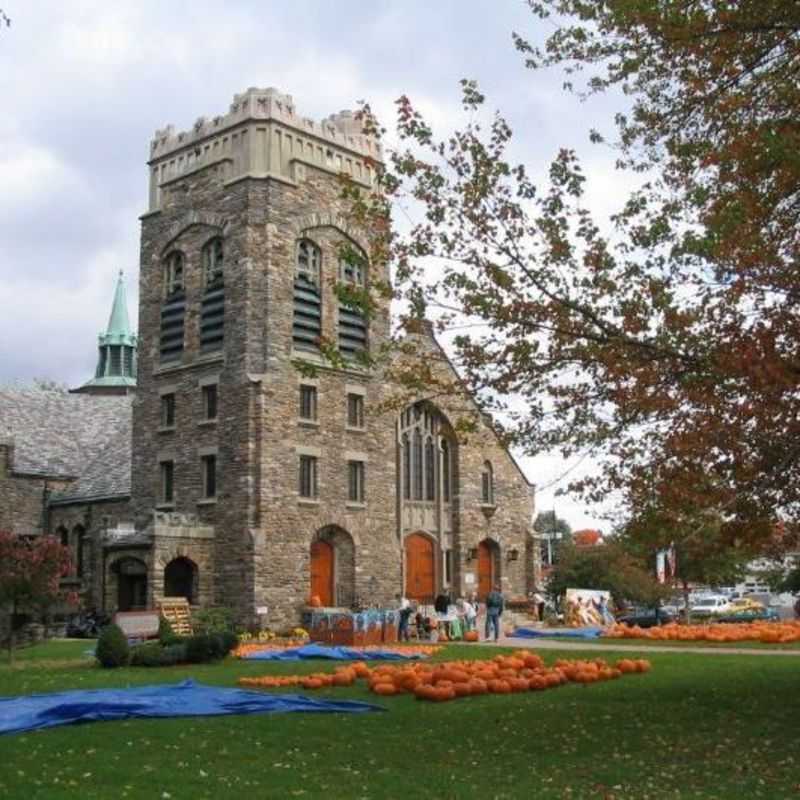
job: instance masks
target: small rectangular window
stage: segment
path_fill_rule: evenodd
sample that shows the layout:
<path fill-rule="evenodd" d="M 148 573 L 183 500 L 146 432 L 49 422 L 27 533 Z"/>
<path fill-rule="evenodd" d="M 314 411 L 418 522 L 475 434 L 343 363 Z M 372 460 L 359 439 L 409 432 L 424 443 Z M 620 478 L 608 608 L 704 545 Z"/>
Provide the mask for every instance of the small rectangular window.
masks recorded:
<path fill-rule="evenodd" d="M 210 384 L 202 387 L 203 407 L 203 415 L 205 420 L 216 420 L 218 411 L 218 393 L 216 384 Z"/>
<path fill-rule="evenodd" d="M 318 494 L 317 485 L 317 474 L 318 460 L 315 456 L 301 455 L 299 467 L 299 496 L 306 498 L 317 498 Z"/>
<path fill-rule="evenodd" d="M 175 395 L 171 393 L 167 394 L 161 395 L 161 427 L 166 428 L 171 428 L 175 426 Z"/>
<path fill-rule="evenodd" d="M 215 454 L 210 454 L 202 457 L 203 489 L 203 496 L 207 499 L 216 497 L 216 463 L 217 459 Z"/>
<path fill-rule="evenodd" d="M 364 503 L 365 499 L 365 464 L 361 461 L 348 461 L 348 502 Z"/>
<path fill-rule="evenodd" d="M 445 583 L 449 585 L 452 583 L 453 549 L 447 549 L 444 554 L 445 578 Z"/>
<path fill-rule="evenodd" d="M 347 394 L 347 423 L 350 428 L 364 428 L 364 400 L 363 396 L 356 394 Z"/>
<path fill-rule="evenodd" d="M 161 503 L 172 503 L 174 500 L 174 461 L 160 461 L 161 499 Z"/>
<path fill-rule="evenodd" d="M 299 417 L 304 420 L 316 421 L 317 417 L 317 387 L 308 385 L 300 385 L 299 412 Z"/>

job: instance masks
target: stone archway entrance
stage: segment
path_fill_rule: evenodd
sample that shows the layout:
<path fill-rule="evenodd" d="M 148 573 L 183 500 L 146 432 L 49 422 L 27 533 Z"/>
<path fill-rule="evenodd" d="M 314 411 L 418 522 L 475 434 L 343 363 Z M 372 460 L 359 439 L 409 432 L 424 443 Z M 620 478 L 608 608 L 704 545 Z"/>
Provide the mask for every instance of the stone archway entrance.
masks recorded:
<path fill-rule="evenodd" d="M 499 561 L 499 547 L 496 542 L 486 539 L 479 543 L 478 548 L 478 599 L 483 601 L 491 590 L 499 577 L 498 563 Z"/>
<path fill-rule="evenodd" d="M 196 601 L 197 566 L 191 560 L 185 557 L 178 557 L 169 562 L 164 569 L 164 597 L 184 597 L 191 604 Z"/>
<path fill-rule="evenodd" d="M 117 577 L 117 611 L 128 611 L 144 609 L 147 605 L 147 565 L 139 559 L 131 557 L 125 557 L 116 562 L 113 567 Z"/>
<path fill-rule="evenodd" d="M 429 537 L 420 533 L 415 533 L 406 537 L 404 545 L 405 557 L 405 597 L 424 603 L 432 603 L 435 594 L 436 576 L 434 552 L 434 541 Z"/>
<path fill-rule="evenodd" d="M 311 580 L 310 595 L 319 597 L 323 606 L 329 607 L 334 605 L 334 553 L 333 546 L 327 541 L 318 539 L 311 543 L 310 554 L 310 566 Z"/>
<path fill-rule="evenodd" d="M 310 595 L 319 597 L 323 607 L 350 607 L 355 599 L 355 542 L 347 531 L 335 525 L 331 525 L 318 530 L 310 546 Z"/>

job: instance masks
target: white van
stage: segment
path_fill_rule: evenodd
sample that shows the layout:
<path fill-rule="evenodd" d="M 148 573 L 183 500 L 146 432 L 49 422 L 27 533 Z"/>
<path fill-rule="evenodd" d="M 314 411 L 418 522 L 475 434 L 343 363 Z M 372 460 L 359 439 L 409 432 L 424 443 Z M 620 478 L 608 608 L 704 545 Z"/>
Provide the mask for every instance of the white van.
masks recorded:
<path fill-rule="evenodd" d="M 691 606 L 691 613 L 711 615 L 728 613 L 731 609 L 731 603 L 727 597 L 720 595 L 709 595 L 699 600 Z"/>

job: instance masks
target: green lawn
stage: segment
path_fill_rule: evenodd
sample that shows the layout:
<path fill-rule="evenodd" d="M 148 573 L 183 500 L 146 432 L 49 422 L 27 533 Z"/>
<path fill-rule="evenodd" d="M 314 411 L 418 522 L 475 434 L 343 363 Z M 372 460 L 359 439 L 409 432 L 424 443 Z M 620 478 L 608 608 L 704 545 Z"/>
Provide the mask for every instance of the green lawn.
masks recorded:
<path fill-rule="evenodd" d="M 653 672 L 589 686 L 572 685 L 544 692 L 471 698 L 444 704 L 421 703 L 408 696 L 380 699 L 390 713 L 369 715 L 282 715 L 97 723 L 0 738 L 0 797 L 21 798 L 318 798 L 614 798 L 789 798 L 800 793 L 800 743 L 796 734 L 800 712 L 800 661 L 785 657 L 652 653 Z M 173 682 L 190 676 L 207 683 L 233 685 L 238 676 L 333 669 L 312 662 L 292 666 L 230 660 L 215 666 L 104 671 L 81 659 L 86 642 L 47 644 L 24 652 L 16 668 L 0 663 L 0 695 L 82 688 Z M 463 645 L 447 647 L 438 659 L 495 655 L 497 649 Z M 375 700 L 362 686 L 329 691 L 326 696 Z M 548 663 L 561 655 L 573 659 L 576 653 L 541 652 Z"/>

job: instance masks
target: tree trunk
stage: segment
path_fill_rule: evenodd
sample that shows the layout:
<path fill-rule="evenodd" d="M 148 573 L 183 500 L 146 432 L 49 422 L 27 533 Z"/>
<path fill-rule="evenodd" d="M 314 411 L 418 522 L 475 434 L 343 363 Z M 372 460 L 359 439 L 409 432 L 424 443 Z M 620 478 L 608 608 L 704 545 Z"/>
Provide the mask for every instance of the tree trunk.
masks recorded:
<path fill-rule="evenodd" d="M 690 591 L 688 583 L 684 580 L 682 580 L 682 584 L 684 601 L 685 619 L 687 625 L 691 624 L 691 619 L 690 602 L 689 597 Z"/>

